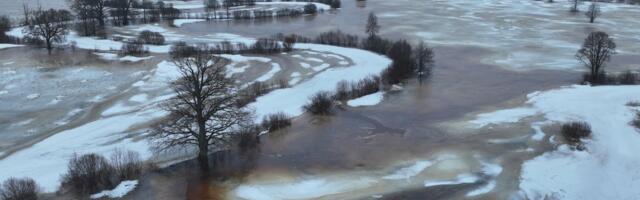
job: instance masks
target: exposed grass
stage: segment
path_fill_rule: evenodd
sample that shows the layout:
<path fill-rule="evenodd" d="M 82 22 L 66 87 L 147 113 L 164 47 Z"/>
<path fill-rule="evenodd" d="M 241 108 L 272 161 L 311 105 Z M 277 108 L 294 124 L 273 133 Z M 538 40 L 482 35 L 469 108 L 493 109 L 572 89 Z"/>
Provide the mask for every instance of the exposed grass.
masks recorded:
<path fill-rule="evenodd" d="M 585 122 L 569 122 L 562 125 L 562 130 L 561 132 L 565 141 L 570 145 L 575 148 L 579 150 L 583 150 L 584 148 L 583 144 L 582 143 L 582 139 L 584 139 L 590 137 L 592 132 L 589 124 Z"/>

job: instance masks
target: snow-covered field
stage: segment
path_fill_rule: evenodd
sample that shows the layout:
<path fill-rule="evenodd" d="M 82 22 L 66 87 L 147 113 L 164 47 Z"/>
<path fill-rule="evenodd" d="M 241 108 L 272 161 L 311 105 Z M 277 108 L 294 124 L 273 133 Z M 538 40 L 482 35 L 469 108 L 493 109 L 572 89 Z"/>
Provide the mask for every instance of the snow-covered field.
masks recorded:
<path fill-rule="evenodd" d="M 586 141 L 586 151 L 578 151 L 572 150 L 565 144 L 559 144 L 554 151 L 548 152 L 524 163 L 520 180 L 521 196 L 536 199 L 547 197 L 562 199 L 636 199 L 640 196 L 640 159 L 637 155 L 640 138 L 640 132 L 629 124 L 638 108 L 627 106 L 628 102 L 640 100 L 640 86 L 602 86 L 594 87 L 577 85 L 558 89 L 530 94 L 526 104 L 521 107 L 479 115 L 477 120 L 472 122 L 480 125 L 515 122 L 525 117 L 540 115 L 546 119 L 542 123 L 557 123 L 573 121 L 584 121 L 590 124 L 593 132 L 592 137 Z"/>

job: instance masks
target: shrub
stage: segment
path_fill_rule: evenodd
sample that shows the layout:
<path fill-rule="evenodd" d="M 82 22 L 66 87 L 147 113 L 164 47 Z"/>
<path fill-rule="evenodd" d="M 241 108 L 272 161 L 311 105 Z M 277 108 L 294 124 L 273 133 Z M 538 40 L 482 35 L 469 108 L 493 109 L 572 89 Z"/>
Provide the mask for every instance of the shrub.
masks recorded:
<path fill-rule="evenodd" d="M 144 48 L 144 45 L 138 42 L 128 42 L 123 44 L 119 53 L 121 55 L 125 55 L 140 56 L 145 54 L 148 53 L 148 50 Z"/>
<path fill-rule="evenodd" d="M 238 107 L 243 107 L 250 103 L 255 101 L 257 97 L 261 96 L 271 91 L 272 87 L 268 84 L 264 83 L 265 82 L 256 81 L 238 92 L 239 96 L 239 97 L 236 104 Z"/>
<path fill-rule="evenodd" d="M 342 81 L 337 84 L 336 88 L 336 92 L 333 99 L 340 100 L 345 100 L 362 97 L 380 91 L 380 78 L 376 76 L 370 76 L 360 80 L 357 82 L 352 82 Z"/>
<path fill-rule="evenodd" d="M 80 195 L 87 194 L 92 194 L 108 188 L 113 187 L 113 180 L 111 179 L 111 175 L 114 171 L 114 169 L 103 156 L 95 154 L 81 155 L 83 156 L 74 155 L 72 159 L 69 161 L 67 173 L 62 178 L 62 185 L 73 192 Z"/>
<path fill-rule="evenodd" d="M 333 110 L 333 102 L 331 97 L 332 95 L 328 92 L 321 92 L 317 93 L 311 97 L 309 103 L 303 107 L 304 110 L 315 115 L 328 115 L 332 114 Z"/>
<path fill-rule="evenodd" d="M 583 149 L 581 142 L 582 139 L 590 137 L 591 133 L 591 128 L 589 124 L 585 122 L 570 122 L 562 125 L 562 134 L 565 140 L 568 144 L 573 146 L 580 150 Z"/>
<path fill-rule="evenodd" d="M 169 54 L 170 54 L 172 59 L 175 59 L 189 57 L 196 54 L 199 50 L 194 46 L 188 45 L 184 42 L 177 42 L 171 46 Z"/>
<path fill-rule="evenodd" d="M 629 71 L 627 71 L 617 76 L 617 80 L 619 84 L 624 85 L 635 85 L 639 83 L 638 73 L 637 75 L 636 73 Z"/>
<path fill-rule="evenodd" d="M 158 45 L 162 45 L 165 43 L 165 39 L 164 37 L 161 33 L 157 32 L 147 31 L 149 30 L 145 30 L 141 32 L 137 38 L 139 42 L 145 44 Z"/>
<path fill-rule="evenodd" d="M 286 127 L 291 126 L 291 121 L 290 117 L 286 114 L 281 112 L 277 112 L 279 113 L 276 113 L 265 116 L 261 124 L 263 129 L 268 130 L 266 131 L 272 132 Z"/>
<path fill-rule="evenodd" d="M 116 149 L 112 154 L 110 158 L 111 164 L 114 170 L 114 175 L 118 182 L 126 180 L 133 180 L 139 178 L 140 174 L 142 173 L 143 163 L 140 159 L 139 153 L 132 151 L 125 151 L 120 149 Z"/>
<path fill-rule="evenodd" d="M 10 178 L 4 182 L 0 190 L 0 199 L 5 200 L 37 200 L 38 198 L 39 187 L 33 179 L 29 178 L 20 179 L 14 178 Z"/>
<path fill-rule="evenodd" d="M 637 128 L 640 129 L 640 112 L 637 112 L 635 117 L 631 123 L 631 125 L 632 125 Z"/>
<path fill-rule="evenodd" d="M 628 102 L 626 105 L 626 106 L 633 107 L 640 107 L 640 101 L 630 101 L 632 102 Z"/>
<path fill-rule="evenodd" d="M 238 130 L 237 135 L 239 137 L 238 141 L 238 145 L 241 149 L 245 150 L 247 149 L 256 147 L 260 142 L 259 137 L 260 132 L 260 128 L 258 126 L 252 125 L 251 125 L 240 128 L 240 130 Z"/>
<path fill-rule="evenodd" d="M 283 46 L 284 50 L 288 52 L 293 50 L 293 47 L 296 42 L 296 38 L 298 38 L 294 35 L 290 35 L 285 37 L 284 36 Z"/>
<path fill-rule="evenodd" d="M 313 14 L 317 13 L 317 9 L 316 5 L 312 3 L 309 3 L 305 5 L 303 10 L 304 14 Z"/>

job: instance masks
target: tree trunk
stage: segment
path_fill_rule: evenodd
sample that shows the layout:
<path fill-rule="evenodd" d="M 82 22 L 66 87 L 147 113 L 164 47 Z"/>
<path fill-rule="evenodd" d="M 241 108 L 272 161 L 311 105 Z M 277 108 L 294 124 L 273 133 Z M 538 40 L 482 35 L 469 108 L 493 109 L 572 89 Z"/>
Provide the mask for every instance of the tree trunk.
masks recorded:
<path fill-rule="evenodd" d="M 205 142 L 204 146 L 203 144 L 200 144 L 199 146 L 198 161 L 202 170 L 204 171 L 208 171 L 209 169 L 209 165 L 208 150 L 208 146 Z"/>
<path fill-rule="evenodd" d="M 51 55 L 52 51 L 52 43 L 50 39 L 47 39 L 46 42 L 46 47 L 48 51 L 48 55 Z"/>

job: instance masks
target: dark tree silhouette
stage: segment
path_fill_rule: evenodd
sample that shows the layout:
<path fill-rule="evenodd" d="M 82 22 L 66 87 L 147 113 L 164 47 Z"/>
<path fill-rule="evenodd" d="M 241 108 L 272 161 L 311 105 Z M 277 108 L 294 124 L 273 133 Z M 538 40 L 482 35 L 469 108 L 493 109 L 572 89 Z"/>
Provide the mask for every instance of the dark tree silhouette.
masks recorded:
<path fill-rule="evenodd" d="M 572 6 L 570 10 L 572 12 L 576 12 L 580 11 L 578 9 L 578 5 L 580 0 L 569 0 L 572 4 Z"/>
<path fill-rule="evenodd" d="M 587 12 L 585 14 L 589 19 L 590 23 L 594 23 L 595 19 L 600 16 L 601 12 L 599 6 L 596 2 L 593 2 L 589 7 Z"/>
<path fill-rule="evenodd" d="M 414 56 L 416 67 L 417 76 L 420 81 L 421 81 L 425 78 L 430 76 L 434 63 L 434 53 L 432 49 L 427 46 L 424 42 L 421 42 L 416 48 L 414 51 Z"/>
<path fill-rule="evenodd" d="M 596 82 L 601 80 L 606 64 L 610 59 L 610 57 L 616 53 L 616 45 L 613 39 L 609 37 L 608 33 L 597 31 L 599 32 L 593 32 L 585 39 L 583 44 L 580 50 L 576 53 L 576 58 L 586 66 L 590 71 L 590 77 L 592 82 Z"/>
<path fill-rule="evenodd" d="M 226 70 L 224 61 L 220 58 L 199 50 L 189 57 L 177 58 L 174 63 L 183 77 L 171 84 L 176 95 L 163 106 L 170 114 L 166 121 L 155 128 L 158 145 L 161 149 L 169 149 L 175 147 L 182 147 L 194 144 L 198 149 L 198 159 L 203 170 L 209 169 L 208 154 L 211 146 L 226 145 L 235 128 L 239 127 L 249 120 L 249 114 L 240 108 L 236 107 L 237 93 L 232 80 L 226 77 Z"/>
<path fill-rule="evenodd" d="M 39 9 L 32 14 L 32 15 L 30 24 L 28 28 L 29 32 L 27 33 L 32 37 L 41 39 L 45 42 L 49 55 L 53 48 L 53 42 L 61 42 L 65 40 L 65 36 L 68 32 L 68 21 L 71 20 L 71 13 L 66 10 L 57 10 L 53 9 L 45 10 Z"/>
<path fill-rule="evenodd" d="M 395 84 L 400 82 L 404 79 L 409 78 L 414 73 L 415 69 L 415 63 L 412 56 L 412 46 L 405 40 L 401 40 L 394 43 L 390 49 L 387 55 L 393 62 L 389 69 L 388 68 L 387 76 L 385 77 L 388 83 Z"/>
<path fill-rule="evenodd" d="M 4 41 L 7 40 L 6 32 L 11 30 L 11 22 L 9 18 L 9 17 L 2 15 L 4 16 L 0 16 L 0 41 Z"/>
<path fill-rule="evenodd" d="M 373 36 L 377 35 L 380 30 L 380 27 L 378 23 L 377 17 L 372 11 L 369 15 L 366 26 L 366 30 L 365 31 L 370 37 Z"/>

